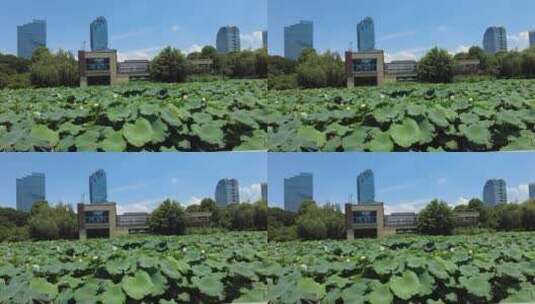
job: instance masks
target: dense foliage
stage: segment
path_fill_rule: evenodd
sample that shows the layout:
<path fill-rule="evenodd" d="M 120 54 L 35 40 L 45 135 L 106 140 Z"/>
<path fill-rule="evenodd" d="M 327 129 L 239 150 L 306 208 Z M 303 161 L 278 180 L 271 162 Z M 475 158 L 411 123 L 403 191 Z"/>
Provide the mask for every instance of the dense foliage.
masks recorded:
<path fill-rule="evenodd" d="M 428 52 L 419 62 L 417 72 L 419 80 L 426 82 L 439 83 L 448 83 L 452 81 L 454 76 L 454 60 L 452 56 L 445 50 L 435 47 Z"/>
<path fill-rule="evenodd" d="M 454 228 L 454 223 L 453 212 L 446 202 L 436 200 L 432 200 L 424 209 L 419 212 L 418 217 L 417 228 L 419 232 L 423 234 L 436 235 L 448 235 L 452 233 Z"/>
<path fill-rule="evenodd" d="M 455 84 L 414 84 L 390 85 L 379 88 L 290 90 L 286 91 L 269 91 L 268 98 L 274 116 L 271 125 L 268 142 L 270 151 L 386 151 L 465 151 L 532 150 L 535 146 L 535 80 L 501 80 L 481 82 L 476 84 L 461 83 Z"/>
<path fill-rule="evenodd" d="M 152 212 L 149 219 L 149 226 L 151 231 L 157 234 L 170 235 L 180 235 L 185 233 L 186 227 L 186 221 L 184 211 L 180 204 L 174 201 L 168 199 L 163 202 L 154 210 Z"/>
<path fill-rule="evenodd" d="M 62 241 L 6 244 L 0 246 L 0 303 L 142 303 L 223 303 L 238 302 L 247 303 L 264 301 L 267 297 L 267 286 L 270 279 L 276 275 L 276 269 L 268 262 L 267 241 L 264 233 L 232 233 L 225 234 L 172 237 L 151 237 L 104 240 L 93 240 L 81 242 L 66 242 Z"/>
<path fill-rule="evenodd" d="M 269 288 L 269 298 L 272 303 L 340 303 L 462 303 L 531 303 L 535 301 L 535 239 L 534 233 L 518 233 L 514 234 L 488 234 L 476 236 L 434 237 L 397 237 L 380 241 L 374 240 L 298 242 L 276 243 L 270 245 L 270 255 L 280 268 L 273 287 Z"/>
<path fill-rule="evenodd" d="M 62 88 L 29 90 L 4 90 L 0 92 L 0 151 L 177 151 L 266 150 L 266 130 L 273 116 L 267 111 L 266 86 L 265 81 L 245 80 L 233 80 L 208 83 L 166 84 L 135 84 L 113 87 L 93 87 L 85 89 Z"/>
<path fill-rule="evenodd" d="M 72 54 L 66 51 L 60 50 L 56 53 L 51 53 L 46 47 L 41 47 L 36 49 L 32 57 L 30 69 L 30 82 L 33 87 L 62 87 L 60 86 L 74 87 L 79 85 L 79 78 L 78 63 Z"/>

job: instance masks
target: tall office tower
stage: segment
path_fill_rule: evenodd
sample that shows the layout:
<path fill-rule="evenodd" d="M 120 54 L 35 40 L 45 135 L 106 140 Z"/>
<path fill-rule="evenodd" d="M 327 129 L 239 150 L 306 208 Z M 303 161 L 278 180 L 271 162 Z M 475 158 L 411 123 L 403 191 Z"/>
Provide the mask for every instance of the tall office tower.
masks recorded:
<path fill-rule="evenodd" d="M 39 47 L 46 47 L 47 35 L 47 25 L 45 20 L 34 20 L 31 22 L 17 27 L 17 51 L 18 57 L 26 59 L 31 59 L 34 51 Z"/>
<path fill-rule="evenodd" d="M 285 58 L 293 60 L 297 60 L 301 54 L 305 49 L 314 47 L 313 38 L 313 21 L 300 21 L 300 23 L 288 26 L 284 28 L 284 40 Z"/>
<path fill-rule="evenodd" d="M 107 183 L 106 174 L 104 170 L 100 169 L 92 174 L 89 178 L 90 202 L 92 204 L 107 203 Z"/>
<path fill-rule="evenodd" d="M 535 183 L 530 183 L 529 186 L 529 199 L 531 200 L 535 200 Z"/>
<path fill-rule="evenodd" d="M 235 179 L 223 179 L 218 182 L 216 188 L 215 195 L 215 199 L 217 206 L 222 207 L 235 203 L 240 203 L 239 190 L 239 182 Z"/>
<path fill-rule="evenodd" d="M 32 207 L 34 203 L 46 200 L 45 183 L 45 175 L 42 173 L 31 173 L 33 174 L 17 179 L 16 182 L 16 204 L 17 210 L 25 212 L 30 212 Z"/>
<path fill-rule="evenodd" d="M 361 21 L 357 26 L 357 37 L 359 53 L 360 52 L 370 51 L 375 49 L 375 33 L 374 22 L 371 17 L 367 17 Z"/>
<path fill-rule="evenodd" d="M 268 48 L 268 32 L 267 30 L 262 32 L 262 42 L 263 48 L 267 50 Z"/>
<path fill-rule="evenodd" d="M 268 202 L 268 184 L 266 183 L 262 183 L 261 186 L 261 197 L 262 201 Z"/>
<path fill-rule="evenodd" d="M 484 34 L 483 45 L 485 51 L 490 54 L 495 54 L 501 52 L 506 52 L 508 48 L 507 47 L 507 43 L 506 28 L 502 27 L 493 26 L 488 28 Z"/>
<path fill-rule="evenodd" d="M 534 31 L 530 31 L 529 34 L 529 46 L 531 47 L 535 47 L 535 29 Z"/>
<path fill-rule="evenodd" d="M 217 34 L 216 48 L 219 53 L 227 53 L 240 51 L 241 47 L 240 36 L 240 32 L 238 27 L 234 26 L 225 26 L 220 28 Z"/>
<path fill-rule="evenodd" d="M 284 179 L 284 209 L 288 211 L 297 212 L 302 202 L 308 200 L 313 200 L 313 175 L 310 173 L 301 173 L 301 174 L 290 178 Z"/>
<path fill-rule="evenodd" d="M 502 179 L 493 179 L 487 181 L 484 187 L 483 192 L 483 199 L 484 203 L 493 206 L 500 204 L 507 204 L 507 193 L 506 182 Z"/>
<path fill-rule="evenodd" d="M 90 36 L 91 50 L 94 51 L 104 50 L 108 50 L 108 24 L 106 18 L 101 16 L 96 19 L 91 23 L 90 28 Z"/>
<path fill-rule="evenodd" d="M 360 174 L 357 178 L 357 183 L 358 203 L 364 204 L 369 203 L 375 203 L 375 193 L 374 174 L 372 170 L 366 170 Z"/>

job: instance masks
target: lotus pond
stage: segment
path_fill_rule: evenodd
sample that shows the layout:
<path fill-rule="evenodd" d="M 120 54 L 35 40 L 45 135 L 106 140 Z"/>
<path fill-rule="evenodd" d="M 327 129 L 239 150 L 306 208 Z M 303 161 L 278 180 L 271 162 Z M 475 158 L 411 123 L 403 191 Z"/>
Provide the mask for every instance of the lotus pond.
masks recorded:
<path fill-rule="evenodd" d="M 66 88 L 11 90 L 0 90 L 0 151 L 103 151 L 107 152 L 138 151 L 209 151 L 232 150 L 266 150 L 266 127 L 270 121 L 266 108 L 266 81 L 233 80 L 207 83 L 166 84 L 136 83 L 116 87 Z"/>
<path fill-rule="evenodd" d="M 499 80 L 473 83 L 437 84 L 395 84 L 377 88 L 295 90 L 283 91 L 270 91 L 268 96 L 270 109 L 279 115 L 273 122 L 269 131 L 269 148 L 273 151 L 362 151 L 382 152 L 401 151 L 463 151 L 535 150 L 535 80 Z"/>
<path fill-rule="evenodd" d="M 490 234 L 471 236 L 433 237 L 397 237 L 380 241 L 373 240 L 300 242 L 274 243 L 270 245 L 270 258 L 282 267 L 274 286 L 270 288 L 270 299 L 276 303 L 427 303 L 535 303 L 535 233 L 517 233 L 515 234 Z"/>
<path fill-rule="evenodd" d="M 247 303 L 264 301 L 267 297 L 268 278 L 274 275 L 268 264 L 267 237 L 266 233 L 227 233 L 229 234 L 197 235 L 178 237 L 142 237 L 107 240 L 35 242 L 0 244 L 0 303 L 187 303 Z"/>

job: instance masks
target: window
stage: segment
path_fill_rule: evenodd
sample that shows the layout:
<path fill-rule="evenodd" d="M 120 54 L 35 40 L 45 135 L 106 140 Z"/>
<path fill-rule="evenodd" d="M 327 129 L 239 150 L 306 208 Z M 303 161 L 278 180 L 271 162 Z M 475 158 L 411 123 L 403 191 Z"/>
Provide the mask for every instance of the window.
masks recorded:
<path fill-rule="evenodd" d="M 109 71 L 110 69 L 110 59 L 108 58 L 90 58 L 86 60 L 86 66 L 88 71 Z"/>
<path fill-rule="evenodd" d="M 353 71 L 356 72 L 373 72 L 377 71 L 377 59 L 355 59 L 357 60 L 353 60 Z"/>
<path fill-rule="evenodd" d="M 377 223 L 377 211 L 356 211 L 358 212 L 353 212 L 353 223 L 356 224 L 373 224 Z"/>
<path fill-rule="evenodd" d="M 88 224 L 105 224 L 109 223 L 109 211 L 89 211 L 85 213 L 85 222 Z"/>

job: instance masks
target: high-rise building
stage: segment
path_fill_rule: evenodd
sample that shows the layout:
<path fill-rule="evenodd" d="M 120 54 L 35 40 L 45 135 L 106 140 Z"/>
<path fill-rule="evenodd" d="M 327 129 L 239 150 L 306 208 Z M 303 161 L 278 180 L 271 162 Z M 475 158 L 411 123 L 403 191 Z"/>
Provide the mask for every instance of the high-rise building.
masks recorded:
<path fill-rule="evenodd" d="M 218 182 L 216 188 L 215 195 L 215 199 L 216 203 L 219 207 L 223 207 L 235 203 L 240 203 L 239 190 L 239 182 L 235 179 L 223 179 Z"/>
<path fill-rule="evenodd" d="M 104 170 L 100 169 L 92 174 L 89 178 L 90 204 L 100 204 L 107 203 L 107 185 L 106 174 Z"/>
<path fill-rule="evenodd" d="M 268 32 L 267 30 L 262 32 L 262 44 L 264 49 L 268 49 Z"/>
<path fill-rule="evenodd" d="M 101 16 L 94 20 L 90 25 L 90 36 L 91 50 L 93 51 L 108 50 L 108 24 L 106 18 Z"/>
<path fill-rule="evenodd" d="M 357 178 L 357 183 L 358 203 L 364 204 L 369 203 L 375 203 L 375 193 L 374 174 L 372 170 L 366 170 L 360 174 Z"/>
<path fill-rule="evenodd" d="M 531 200 L 535 200 L 535 183 L 530 183 L 529 186 L 529 199 Z"/>
<path fill-rule="evenodd" d="M 370 51 L 375 49 L 375 33 L 374 22 L 371 17 L 367 17 L 361 21 L 357 26 L 357 36 L 358 46 L 359 52 L 363 52 Z"/>
<path fill-rule="evenodd" d="M 313 200 L 313 175 L 310 173 L 301 173 L 301 174 L 290 178 L 284 179 L 284 209 L 288 211 L 297 212 L 302 202 L 309 200 Z"/>
<path fill-rule="evenodd" d="M 17 179 L 16 182 L 16 204 L 17 210 L 25 212 L 30 212 L 33 204 L 37 202 L 46 200 L 45 183 L 45 175 L 42 173 L 31 173 L 33 174 Z"/>
<path fill-rule="evenodd" d="M 500 204 L 507 204 L 507 193 L 506 182 L 502 179 L 493 179 L 487 181 L 484 187 L 483 194 L 483 201 L 487 204 L 493 206 Z"/>
<path fill-rule="evenodd" d="M 529 46 L 531 47 L 535 47 L 535 29 L 534 31 L 530 31 L 529 34 Z"/>
<path fill-rule="evenodd" d="M 501 52 L 506 52 L 508 48 L 507 47 L 507 43 L 506 28 L 502 27 L 493 26 L 488 28 L 484 34 L 483 45 L 485 51 L 490 54 L 495 54 Z"/>
<path fill-rule="evenodd" d="M 266 183 L 262 183 L 261 186 L 261 197 L 262 201 L 267 202 L 268 202 L 268 184 Z"/>
<path fill-rule="evenodd" d="M 313 38 L 313 21 L 301 21 L 297 24 L 291 25 L 284 28 L 284 41 L 285 57 L 292 60 L 297 60 L 301 54 L 305 49 L 314 47 Z"/>
<path fill-rule="evenodd" d="M 26 59 L 31 59 L 34 51 L 39 47 L 46 47 L 47 35 L 47 26 L 45 20 L 34 20 L 31 22 L 17 27 L 17 51 L 18 57 Z"/>
<path fill-rule="evenodd" d="M 217 35 L 216 48 L 219 53 L 227 53 L 240 51 L 241 47 L 240 36 L 240 32 L 238 27 L 234 26 L 225 26 L 220 28 Z"/>

